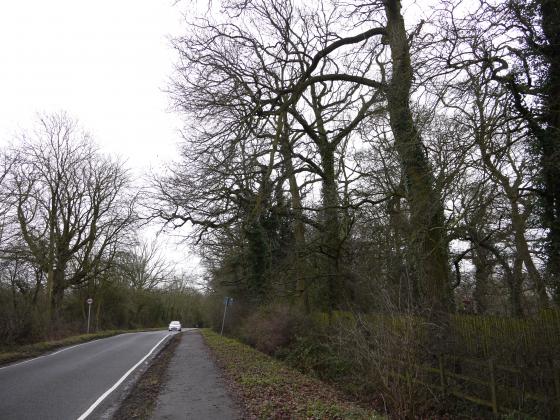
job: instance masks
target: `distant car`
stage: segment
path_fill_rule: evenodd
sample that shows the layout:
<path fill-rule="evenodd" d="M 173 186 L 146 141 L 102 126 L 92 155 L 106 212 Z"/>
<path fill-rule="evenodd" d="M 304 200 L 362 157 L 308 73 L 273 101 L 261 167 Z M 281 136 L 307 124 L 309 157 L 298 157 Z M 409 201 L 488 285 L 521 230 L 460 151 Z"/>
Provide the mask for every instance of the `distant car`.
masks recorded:
<path fill-rule="evenodd" d="M 181 323 L 178 321 L 172 321 L 169 325 L 169 331 L 179 331 L 179 333 L 182 329 Z"/>

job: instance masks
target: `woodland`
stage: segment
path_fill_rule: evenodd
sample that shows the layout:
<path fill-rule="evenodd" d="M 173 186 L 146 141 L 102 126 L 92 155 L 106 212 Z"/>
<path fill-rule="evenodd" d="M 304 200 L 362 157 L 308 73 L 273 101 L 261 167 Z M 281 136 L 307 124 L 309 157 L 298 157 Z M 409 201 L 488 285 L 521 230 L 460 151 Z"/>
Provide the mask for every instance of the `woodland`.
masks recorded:
<path fill-rule="evenodd" d="M 42 117 L 35 128 L 3 152 L 1 172 L 0 339 L 15 342 L 83 327 L 86 296 L 94 295 L 99 328 L 156 326 L 176 317 L 188 324 L 221 328 L 225 297 L 233 297 L 223 331 L 337 386 L 365 404 L 371 404 L 395 418 L 444 415 L 488 416 L 506 412 L 552 419 L 560 408 L 560 4 L 557 0 L 312 1 L 280 0 L 223 0 L 185 17 L 185 34 L 172 40 L 178 60 L 168 90 L 175 112 L 183 117 L 183 142 L 175 160 L 141 187 L 132 182 L 123 164 L 102 154 L 65 113 Z M 145 243 L 134 234 L 139 225 L 149 222 L 181 233 L 200 256 L 205 271 L 202 288 L 164 263 L 154 243 Z"/>

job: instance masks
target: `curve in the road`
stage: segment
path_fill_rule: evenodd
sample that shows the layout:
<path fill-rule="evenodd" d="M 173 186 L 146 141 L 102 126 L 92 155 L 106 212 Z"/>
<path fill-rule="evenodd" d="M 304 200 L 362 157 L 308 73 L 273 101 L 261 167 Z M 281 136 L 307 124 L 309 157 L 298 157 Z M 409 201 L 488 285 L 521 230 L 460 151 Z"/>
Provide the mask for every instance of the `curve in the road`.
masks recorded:
<path fill-rule="evenodd" d="M 6 420 L 19 419 L 84 419 L 140 365 L 154 352 L 169 335 L 167 331 L 152 331 L 154 332 L 129 333 L 89 342 L 59 350 L 54 353 L 5 367 L 0 370 L 0 418 Z"/>

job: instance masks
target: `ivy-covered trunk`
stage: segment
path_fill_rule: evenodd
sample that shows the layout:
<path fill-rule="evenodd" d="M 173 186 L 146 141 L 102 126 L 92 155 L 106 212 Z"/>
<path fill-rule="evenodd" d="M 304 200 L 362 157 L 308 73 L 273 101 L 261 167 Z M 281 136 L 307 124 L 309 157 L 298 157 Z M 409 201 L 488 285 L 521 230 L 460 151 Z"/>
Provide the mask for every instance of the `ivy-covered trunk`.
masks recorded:
<path fill-rule="evenodd" d="M 331 310 L 337 309 L 344 300 L 345 290 L 344 283 L 340 274 L 339 266 L 340 248 L 341 244 L 340 233 L 339 201 L 335 168 L 334 150 L 326 143 L 320 152 L 321 156 L 323 172 L 322 192 L 323 206 L 323 218 L 322 222 L 323 228 L 320 253 L 321 252 L 324 261 L 323 266 L 324 271 L 323 275 L 326 279 L 328 302 L 328 309 Z"/>
<path fill-rule="evenodd" d="M 280 122 L 280 151 L 282 156 L 284 168 L 289 184 L 289 188 L 291 199 L 291 207 L 294 217 L 293 227 L 295 248 L 295 291 L 299 306 L 303 308 L 307 312 L 309 309 L 309 303 L 305 277 L 306 264 L 305 263 L 305 248 L 306 244 L 305 237 L 305 227 L 303 221 L 303 213 L 301 196 L 293 165 L 291 148 L 289 135 L 290 131 L 286 113 L 283 113 L 279 120 Z"/>
<path fill-rule="evenodd" d="M 61 264 L 61 265 L 55 268 L 53 272 L 53 285 L 51 297 L 50 302 L 50 309 L 51 321 L 56 323 L 61 317 L 62 302 L 64 297 L 64 293 L 66 288 L 65 281 L 65 264 Z"/>
<path fill-rule="evenodd" d="M 544 60 L 548 67 L 543 92 L 543 119 L 546 126 L 542 136 L 537 136 L 540 148 L 544 190 L 544 225 L 549 230 L 548 237 L 548 252 L 549 258 L 548 265 L 554 291 L 554 298 L 557 304 L 560 304 L 560 12 L 558 0 L 540 0 L 542 23 L 542 29 L 547 42 L 546 48 L 542 48 L 538 51 L 544 54 Z"/>
<path fill-rule="evenodd" d="M 453 309 L 452 294 L 450 282 L 447 242 L 444 227 L 444 217 L 442 200 L 440 194 L 436 189 L 431 167 L 425 153 L 420 134 L 416 128 L 410 107 L 410 91 L 413 75 L 408 40 L 401 11 L 400 0 L 384 0 L 387 19 L 387 38 L 391 49 L 392 65 L 392 77 L 387 90 L 387 96 L 389 116 L 396 147 L 406 179 L 407 194 L 411 215 L 411 241 L 415 257 L 415 267 L 419 277 L 420 309 L 431 314 L 447 313 Z"/>

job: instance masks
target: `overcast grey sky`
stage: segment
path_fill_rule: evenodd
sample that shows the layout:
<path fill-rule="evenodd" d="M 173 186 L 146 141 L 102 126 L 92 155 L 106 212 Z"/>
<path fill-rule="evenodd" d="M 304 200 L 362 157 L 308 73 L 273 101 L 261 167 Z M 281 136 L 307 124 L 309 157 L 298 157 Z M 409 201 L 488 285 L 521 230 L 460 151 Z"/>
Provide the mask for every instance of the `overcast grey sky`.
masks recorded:
<path fill-rule="evenodd" d="M 106 151 L 118 154 L 127 159 L 132 167 L 145 167 L 172 156 L 178 139 L 176 131 L 179 125 L 177 117 L 167 111 L 168 99 L 163 90 L 171 73 L 174 56 L 167 37 L 181 32 L 181 13 L 171 0 L 19 0 L 0 2 L 0 134 L 4 140 L 18 130 L 25 127 L 36 112 L 64 110 L 77 117 Z"/>
<path fill-rule="evenodd" d="M 0 145 L 13 139 L 14 135 L 29 126 L 36 113 L 64 110 L 77 119 L 90 132 L 103 151 L 120 156 L 136 174 L 157 167 L 174 156 L 180 138 L 177 131 L 181 124 L 178 116 L 168 111 L 169 100 L 164 90 L 173 68 L 174 56 L 168 37 L 183 33 L 182 12 L 173 0 L 8 0 L 0 2 Z M 177 253 L 171 239 L 166 237 L 169 258 L 188 266 L 196 266 L 196 259 L 187 255 L 183 247 Z"/>

